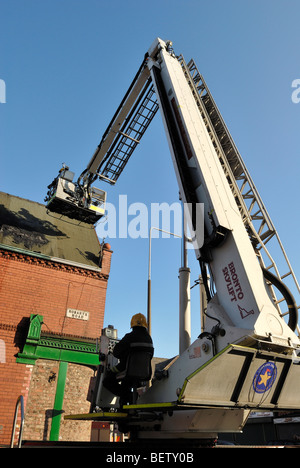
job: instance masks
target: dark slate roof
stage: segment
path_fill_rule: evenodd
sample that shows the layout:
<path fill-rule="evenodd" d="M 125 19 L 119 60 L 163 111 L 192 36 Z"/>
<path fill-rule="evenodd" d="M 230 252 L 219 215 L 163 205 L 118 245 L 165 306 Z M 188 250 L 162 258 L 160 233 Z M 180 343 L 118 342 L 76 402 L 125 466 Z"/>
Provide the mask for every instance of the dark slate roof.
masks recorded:
<path fill-rule="evenodd" d="M 0 191 L 0 247 L 5 248 L 5 246 L 12 248 L 16 248 L 52 258 L 56 258 L 73 262 L 90 267 L 99 267 L 99 262 L 100 244 L 94 226 L 92 225 L 72 220 L 66 217 L 49 212 L 44 205 L 28 200 L 4 193 Z"/>

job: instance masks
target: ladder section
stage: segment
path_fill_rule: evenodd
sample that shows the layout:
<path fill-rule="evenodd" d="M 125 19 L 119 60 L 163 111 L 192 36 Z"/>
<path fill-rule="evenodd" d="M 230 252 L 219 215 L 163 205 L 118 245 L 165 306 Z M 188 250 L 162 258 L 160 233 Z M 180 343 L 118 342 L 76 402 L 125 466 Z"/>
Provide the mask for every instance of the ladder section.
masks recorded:
<path fill-rule="evenodd" d="M 143 94 L 137 102 L 133 109 L 116 136 L 114 144 L 110 149 L 97 175 L 102 179 L 112 184 L 115 183 L 125 167 L 130 157 L 140 141 L 155 115 L 158 109 L 158 105 L 153 86 L 151 86 L 151 80 L 149 80 Z"/>
<path fill-rule="evenodd" d="M 252 242 L 259 243 L 259 239 L 267 241 L 274 236 L 276 231 L 250 176 L 223 119 L 203 78 L 192 59 L 187 66 L 182 56 L 179 60 L 197 103 L 198 107 L 221 163 L 241 214 L 250 236 L 254 227 L 255 231 L 252 236 Z M 255 227 L 251 225 L 255 223 Z"/>
<path fill-rule="evenodd" d="M 268 270 L 287 285 L 295 297 L 299 308 L 300 287 L 289 260 L 276 230 L 249 173 L 211 94 L 193 59 L 187 65 L 181 55 L 178 58 L 195 99 L 222 166 L 227 178 L 251 241 L 262 267 Z M 281 305 L 284 301 L 283 296 L 268 283 L 272 297 L 280 315 L 285 317 L 289 312 L 281 309 Z M 278 263 L 274 260 L 273 255 L 278 257 Z"/>

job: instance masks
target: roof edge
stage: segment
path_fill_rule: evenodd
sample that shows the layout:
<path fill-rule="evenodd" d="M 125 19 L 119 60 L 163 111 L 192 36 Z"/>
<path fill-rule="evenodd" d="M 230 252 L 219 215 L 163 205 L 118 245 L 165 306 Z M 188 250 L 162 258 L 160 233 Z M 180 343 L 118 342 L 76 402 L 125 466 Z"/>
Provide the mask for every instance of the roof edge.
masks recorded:
<path fill-rule="evenodd" d="M 95 267 L 85 264 L 80 263 L 65 259 L 62 259 L 57 257 L 53 257 L 42 254 L 36 253 L 29 250 L 23 249 L 0 243 L 0 249 L 14 252 L 46 260 L 64 264 L 96 272 L 100 272 L 103 270 L 99 267 Z"/>

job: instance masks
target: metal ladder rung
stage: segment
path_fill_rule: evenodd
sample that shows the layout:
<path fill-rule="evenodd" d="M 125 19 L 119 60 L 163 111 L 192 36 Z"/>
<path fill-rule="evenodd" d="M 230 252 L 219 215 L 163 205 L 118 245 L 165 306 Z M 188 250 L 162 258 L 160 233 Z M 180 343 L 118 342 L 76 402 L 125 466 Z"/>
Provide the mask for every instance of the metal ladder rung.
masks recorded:
<path fill-rule="evenodd" d="M 123 132 L 119 131 L 120 134 L 129 139 L 137 143 L 140 143 L 140 141 L 138 141 L 138 140 Z"/>
<path fill-rule="evenodd" d="M 287 316 L 289 313 L 289 311 L 287 311 L 285 312 L 279 315 L 281 315 L 281 317 Z M 298 310 L 300 309 L 300 305 L 298 306 L 296 306 Z"/>
<path fill-rule="evenodd" d="M 269 269 L 274 268 L 274 264 L 273 263 L 271 264 L 267 267 L 263 267 L 267 270 L 271 270 Z"/>
<path fill-rule="evenodd" d="M 289 272 L 281 276 L 281 279 L 283 279 L 287 277 L 293 273 L 290 271 Z"/>

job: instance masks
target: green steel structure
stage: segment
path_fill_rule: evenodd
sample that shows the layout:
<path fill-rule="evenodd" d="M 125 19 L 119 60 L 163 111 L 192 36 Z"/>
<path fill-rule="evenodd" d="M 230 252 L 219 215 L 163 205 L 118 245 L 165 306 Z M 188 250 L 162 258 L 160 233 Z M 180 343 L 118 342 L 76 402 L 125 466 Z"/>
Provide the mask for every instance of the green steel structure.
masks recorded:
<path fill-rule="evenodd" d="M 59 370 L 53 411 L 53 415 L 50 436 L 50 441 L 58 441 L 63 404 L 64 395 L 67 372 L 69 363 L 73 363 L 96 368 L 100 364 L 99 357 L 96 346 L 96 341 L 92 342 L 77 341 L 59 338 L 48 334 L 42 334 L 41 329 L 43 322 L 43 315 L 31 314 L 30 319 L 30 323 L 25 343 L 22 352 L 18 353 L 17 362 L 23 364 L 35 364 L 37 359 L 41 359 L 54 360 L 59 362 Z"/>

